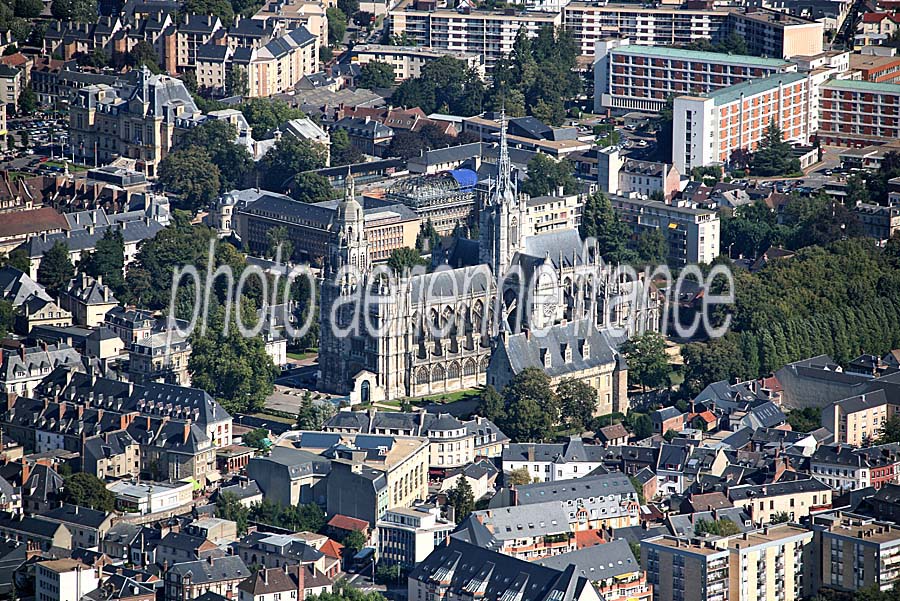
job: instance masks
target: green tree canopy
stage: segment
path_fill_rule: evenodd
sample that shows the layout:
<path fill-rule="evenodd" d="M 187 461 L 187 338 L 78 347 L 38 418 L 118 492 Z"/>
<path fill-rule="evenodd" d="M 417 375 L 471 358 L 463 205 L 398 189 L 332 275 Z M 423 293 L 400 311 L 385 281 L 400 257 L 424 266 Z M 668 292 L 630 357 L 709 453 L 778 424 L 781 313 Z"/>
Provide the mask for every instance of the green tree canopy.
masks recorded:
<path fill-rule="evenodd" d="M 627 361 L 629 379 L 641 385 L 645 390 L 648 385 L 652 388 L 657 388 L 667 385 L 670 371 L 664 337 L 656 332 L 648 332 L 635 337 L 624 343 L 621 350 Z"/>
<path fill-rule="evenodd" d="M 457 485 L 447 494 L 447 503 L 454 508 L 454 518 L 457 524 L 461 523 L 475 508 L 475 503 L 474 494 L 466 476 L 460 475 L 457 481 Z"/>
<path fill-rule="evenodd" d="M 292 108 L 288 103 L 280 99 L 264 98 L 249 98 L 236 107 L 242 112 L 251 128 L 254 138 L 262 140 L 266 133 L 278 127 L 287 121 L 304 117 L 306 115 L 301 110 Z"/>
<path fill-rule="evenodd" d="M 262 408 L 266 399 L 274 391 L 274 379 L 277 371 L 265 349 L 264 341 L 259 336 L 251 338 L 244 337 L 238 330 L 235 316 L 231 315 L 231 323 L 226 334 L 224 330 L 224 309 L 216 307 L 211 319 L 211 323 L 205 334 L 195 331 L 191 338 L 192 350 L 188 365 L 193 387 L 202 389 L 217 399 L 230 412 L 253 412 Z M 255 323 L 255 315 L 245 315 L 244 322 L 248 326 Z M 242 305 L 244 314 L 253 313 Z"/>
<path fill-rule="evenodd" d="M 403 274 L 406 270 L 411 269 L 417 265 L 426 265 L 426 261 L 422 257 L 417 250 L 406 247 L 402 247 L 393 250 L 387 262 L 388 267 L 396 274 Z"/>
<path fill-rule="evenodd" d="M 225 93 L 229 96 L 246 96 L 249 92 L 249 79 L 247 71 L 243 66 L 238 65 L 234 65 L 227 71 L 224 84 L 225 88 Z"/>
<path fill-rule="evenodd" d="M 61 496 L 62 502 L 107 512 L 113 511 L 115 507 L 115 498 L 112 492 L 108 490 L 103 482 L 91 473 L 79 472 L 65 479 Z"/>
<path fill-rule="evenodd" d="M 507 486 L 520 486 L 530 484 L 532 483 L 532 476 L 526 467 L 523 467 L 512 470 L 506 474 L 505 478 Z"/>
<path fill-rule="evenodd" d="M 79 265 L 80 270 L 94 278 L 103 277 L 103 283 L 111 288 L 114 293 L 119 294 L 124 291 L 124 240 L 121 229 L 111 226 L 106 229 L 102 238 L 96 243 L 95 250 L 82 259 Z"/>
<path fill-rule="evenodd" d="M 270 434 L 268 430 L 264 428 L 257 428 L 242 436 L 242 440 L 244 444 L 259 450 L 265 450 L 268 448 L 264 442 L 264 439 L 268 438 Z"/>
<path fill-rule="evenodd" d="M 504 401 L 504 412 L 498 419 L 497 425 L 513 440 L 518 442 L 535 441 L 551 437 L 553 428 L 558 419 L 559 411 L 558 397 L 550 384 L 550 378 L 542 370 L 535 368 L 526 368 L 516 375 L 503 391 Z"/>
<path fill-rule="evenodd" d="M 227 121 L 219 120 L 210 120 L 186 132 L 179 142 L 178 149 L 195 148 L 200 149 L 208 153 L 212 162 L 219 170 L 220 192 L 241 188 L 254 168 L 254 162 L 246 147 L 237 143 L 238 135 L 236 127 Z"/>
<path fill-rule="evenodd" d="M 348 22 L 348 16 L 339 8 L 335 7 L 331 7 L 326 10 L 326 14 L 328 22 L 328 38 L 329 44 L 333 46 L 341 43 L 347 30 Z"/>
<path fill-rule="evenodd" d="M 322 175 L 315 173 L 300 173 L 293 178 L 288 187 L 288 194 L 293 198 L 301 202 L 312 203 L 329 200 L 335 196 L 336 191 L 327 178 Z"/>
<path fill-rule="evenodd" d="M 36 111 L 39 105 L 37 95 L 33 90 L 29 84 L 21 89 L 17 102 L 17 109 L 20 115 L 31 115 Z"/>
<path fill-rule="evenodd" d="M 161 162 L 159 169 L 159 181 L 168 190 L 178 195 L 180 199 L 178 206 L 195 213 L 199 210 L 207 207 L 220 191 L 220 170 L 212 161 L 209 153 L 204 149 L 194 146 L 169 153 Z"/>
<path fill-rule="evenodd" d="M 345 538 L 341 541 L 343 546 L 351 553 L 355 555 L 357 553 L 364 547 L 367 541 L 365 536 L 362 531 L 356 530 L 352 530 L 343 537 Z"/>
<path fill-rule="evenodd" d="M 265 185 L 267 189 L 279 191 L 287 189 L 296 175 L 303 172 L 318 169 L 324 167 L 327 159 L 327 150 L 320 144 L 288 135 L 278 140 L 273 148 L 269 150 L 260 162 L 264 175 Z"/>
<path fill-rule="evenodd" d="M 342 129 L 334 129 L 331 134 L 331 145 L 330 149 L 332 166 L 342 166 L 362 162 L 364 158 L 363 154 L 352 145 L 346 131 Z"/>
<path fill-rule="evenodd" d="M 722 519 L 716 520 L 709 520 L 699 519 L 695 525 L 694 531 L 696 535 L 701 535 L 708 534 L 716 536 L 729 536 L 740 533 L 740 529 L 735 523 L 728 519 Z"/>
<path fill-rule="evenodd" d="M 218 17 L 226 28 L 231 26 L 234 19 L 234 11 L 231 3 L 227 0 L 186 0 L 180 11 L 181 14 L 210 15 Z"/>
<path fill-rule="evenodd" d="M 68 245 L 58 240 L 43 256 L 37 271 L 37 282 L 46 288 L 48 293 L 55 297 L 64 290 L 75 274 L 75 269 L 70 259 Z"/>
<path fill-rule="evenodd" d="M 751 172 L 758 176 L 774 176 L 785 175 L 799 171 L 799 161 L 792 156 L 790 143 L 784 142 L 782 132 L 773 119 L 766 129 L 757 149 L 752 156 L 750 164 Z"/>
<path fill-rule="evenodd" d="M 627 249 L 627 242 L 631 234 L 629 226 L 621 221 L 614 210 L 608 197 L 601 190 L 587 197 L 583 207 L 581 223 L 579 229 L 582 239 L 594 238 L 597 242 L 600 253 L 608 263 L 629 263 L 630 253 Z"/>
<path fill-rule="evenodd" d="M 242 536 L 247 533 L 249 522 L 249 509 L 241 504 L 238 498 L 234 493 L 229 492 L 219 493 L 216 505 L 216 513 L 217 517 L 235 522 L 237 525 L 238 535 Z"/>
<path fill-rule="evenodd" d="M 159 56 L 152 44 L 144 40 L 140 40 L 128 53 L 126 59 L 126 63 L 133 68 L 138 68 L 145 66 L 153 73 L 157 74 L 162 72 L 158 64 Z"/>
<path fill-rule="evenodd" d="M 419 107 L 427 114 L 440 111 L 463 116 L 471 116 L 482 112 L 485 89 L 484 84 L 475 70 L 468 68 L 464 62 L 448 56 L 429 62 L 422 68 L 420 77 L 404 81 L 392 94 L 392 103 L 397 106 L 411 107 Z"/>
<path fill-rule="evenodd" d="M 8 265 L 21 271 L 27 274 L 30 270 L 30 262 L 27 251 L 22 248 L 17 248 L 5 255 L 0 255 L 0 267 L 6 266 Z"/>
<path fill-rule="evenodd" d="M 370 89 L 387 88 L 393 86 L 395 79 L 394 67 L 390 64 L 379 61 L 371 61 L 362 66 L 359 77 L 356 81 L 357 87 Z"/>
<path fill-rule="evenodd" d="M 5 338 L 9 332 L 13 330 L 15 315 L 12 303 L 6 300 L 0 299 L 0 339 Z"/>
<path fill-rule="evenodd" d="M 597 408 L 597 390 L 582 380 L 566 379 L 557 384 L 556 392 L 559 398 L 560 412 L 569 427 L 582 429 L 588 424 Z"/>
<path fill-rule="evenodd" d="M 578 183 L 574 176 L 574 167 L 570 161 L 566 159 L 557 162 L 546 154 L 538 153 L 528 163 L 528 177 L 521 186 L 523 191 L 533 197 L 554 194 L 561 187 L 565 194 L 575 194 L 578 190 Z"/>
<path fill-rule="evenodd" d="M 64 21 L 75 21 L 83 23 L 96 23 L 98 19 L 98 8 L 96 0 L 52 0 L 51 9 L 52 16 L 56 19 Z"/>

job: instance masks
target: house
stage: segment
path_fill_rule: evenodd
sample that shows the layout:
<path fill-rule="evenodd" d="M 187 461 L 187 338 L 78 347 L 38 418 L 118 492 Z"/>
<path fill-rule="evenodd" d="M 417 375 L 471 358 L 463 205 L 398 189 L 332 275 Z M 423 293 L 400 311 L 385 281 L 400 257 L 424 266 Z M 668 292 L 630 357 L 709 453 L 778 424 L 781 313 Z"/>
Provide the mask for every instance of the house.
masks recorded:
<path fill-rule="evenodd" d="M 658 434 L 663 435 L 673 429 L 676 433 L 683 431 L 685 415 L 683 414 L 674 407 L 667 407 L 656 410 L 650 414 L 651 420 L 653 424 L 653 431 Z"/>
<path fill-rule="evenodd" d="M 234 495 L 240 504 L 248 508 L 257 503 L 263 501 L 263 494 L 255 480 L 242 479 L 236 484 L 220 487 L 217 493 L 220 497 L 225 494 Z"/>
<path fill-rule="evenodd" d="M 729 487 L 727 493 L 734 506 L 744 508 L 757 524 L 768 524 L 776 514 L 786 513 L 794 523 L 809 515 L 812 511 L 831 507 L 832 488 L 813 477 L 803 480 L 799 479 L 760 485 L 749 484 Z"/>
<path fill-rule="evenodd" d="M 686 483 L 685 470 L 691 449 L 689 446 L 669 444 L 661 444 L 656 472 L 658 480 L 658 492 L 664 495 L 680 494 L 685 491 Z"/>
<path fill-rule="evenodd" d="M 45 326 L 66 327 L 72 324 L 72 317 L 70 313 L 59 306 L 41 286 L 25 273 L 11 266 L 7 265 L 0 269 L 0 296 L 12 305 L 14 312 L 14 330 L 21 334 L 28 334 L 36 327 Z"/>
<path fill-rule="evenodd" d="M 601 597 L 585 576 L 579 575 L 576 566 L 569 565 L 563 571 L 521 560 L 451 537 L 449 541 L 437 548 L 408 575 L 408 599 L 426 599 L 426 591 L 432 591 L 435 601 L 449 601 L 456 598 L 456 591 L 467 590 L 469 586 L 477 585 L 478 596 L 485 601 L 500 601 L 514 595 L 521 601 L 599 601 Z"/>
<path fill-rule="evenodd" d="M 394 135 L 394 130 L 390 127 L 369 117 L 362 118 L 354 117 L 344 117 L 334 123 L 333 129 L 340 129 L 346 132 L 353 147 L 365 154 L 375 156 L 381 156 Z"/>
<path fill-rule="evenodd" d="M 102 277 L 92 278 L 83 272 L 79 277 L 73 278 L 66 289 L 60 294 L 59 301 L 61 308 L 71 313 L 76 324 L 91 327 L 97 327 L 103 324 L 106 314 L 119 304 L 109 287 L 103 284 Z"/>
<path fill-rule="evenodd" d="M 23 472 L 22 501 L 24 511 L 39 515 L 53 507 L 58 505 L 57 499 L 64 482 L 63 478 L 51 467 L 42 463 L 37 463 Z M 24 462 L 24 466 L 29 465 Z"/>
<path fill-rule="evenodd" d="M 111 526 L 115 514 L 76 505 L 65 503 L 56 508 L 46 511 L 41 514 L 42 519 L 59 523 L 67 527 L 72 534 L 72 541 L 74 545 L 81 548 L 97 550 L 102 540 Z"/>
<path fill-rule="evenodd" d="M 595 468 L 602 467 L 606 455 L 604 447 L 600 445 L 587 445 L 578 437 L 572 436 L 566 443 L 512 443 L 502 452 L 502 467 L 505 474 L 518 469 L 526 469 L 533 480 L 546 482 L 568 480 L 589 475 Z"/>
<path fill-rule="evenodd" d="M 250 576 L 251 572 L 238 555 L 215 557 L 210 555 L 203 559 L 172 564 L 165 574 L 165 582 L 164 597 L 165 601 L 191 601 L 205 592 L 212 592 L 231 599 L 239 598 L 238 585 Z"/>
<path fill-rule="evenodd" d="M 0 64 L 0 101 L 11 111 L 15 111 L 17 102 L 22 89 L 25 85 L 25 78 L 24 71 L 14 67 L 4 64 Z"/>
<path fill-rule="evenodd" d="M 615 412 L 627 413 L 629 406 L 627 391 L 627 365 L 617 349 L 617 344 L 611 333 L 597 329 L 590 318 L 550 326 L 544 329 L 542 336 L 533 336 L 528 332 L 513 334 L 501 338 L 499 344 L 490 357 L 487 373 L 487 383 L 500 391 L 518 374 L 527 368 L 538 368 L 549 376 L 554 386 L 564 379 L 575 379 L 590 385 L 597 393 L 596 415 L 604 415 Z"/>
<path fill-rule="evenodd" d="M 330 471 L 330 461 L 310 452 L 282 447 L 274 447 L 269 456 L 255 457 L 247 464 L 247 476 L 255 482 L 266 497 L 284 505 L 295 505 L 299 503 L 319 502 L 325 495 L 320 491 L 324 486 L 323 481 Z"/>
<path fill-rule="evenodd" d="M 243 558 L 244 562 L 250 565 L 257 565 L 265 567 L 280 567 L 286 564 L 291 565 L 297 564 L 312 567 L 331 578 L 335 578 L 341 569 L 342 557 L 340 553 L 328 555 L 324 551 L 332 549 L 336 546 L 325 542 L 319 550 L 308 538 L 308 533 L 276 534 L 256 531 L 250 532 L 231 545 L 235 554 Z M 336 545 L 338 549 L 343 547 Z"/>
<path fill-rule="evenodd" d="M 216 544 L 228 544 L 237 540 L 237 525 L 234 521 L 212 517 L 205 517 L 193 521 L 185 527 L 185 533 L 204 538 L 211 541 Z"/>
<path fill-rule="evenodd" d="M 340 514 L 336 514 L 328 521 L 327 525 L 333 538 L 340 540 L 352 532 L 361 532 L 368 541 L 370 535 L 369 524 L 367 521 L 358 519 Z"/>
<path fill-rule="evenodd" d="M 262 568 L 239 585 L 239 601 L 270 601 L 284 599 L 302 601 L 308 596 L 331 592 L 333 587 L 332 580 L 311 566 L 285 565 L 279 568 Z"/>
<path fill-rule="evenodd" d="M 141 515 L 158 513 L 163 514 L 189 508 L 193 500 L 193 485 L 189 482 L 166 483 L 162 482 L 151 482 L 147 483 L 119 480 L 106 486 L 116 497 L 116 505 L 118 509 Z"/>
<path fill-rule="evenodd" d="M 863 446 L 878 436 L 884 423 L 900 410 L 898 406 L 888 402 L 884 390 L 876 390 L 836 401 L 822 409 L 822 425 L 834 434 L 835 442 L 855 446 Z"/>
<path fill-rule="evenodd" d="M 31 396 L 41 381 L 54 369 L 59 366 L 81 366 L 81 355 L 74 349 L 65 343 L 51 344 L 42 343 L 37 346 L 27 348 L 24 344 L 15 349 L 0 349 L 0 392 L 14 393 L 24 396 Z"/>
<path fill-rule="evenodd" d="M 195 563 L 221 555 L 221 550 L 212 542 L 201 536 L 197 536 L 185 533 L 171 531 L 164 535 L 157 545 L 156 556 L 156 563 L 160 565 L 169 565 Z"/>
<path fill-rule="evenodd" d="M 66 549 L 70 550 L 74 548 L 72 541 L 72 535 L 68 528 L 61 523 L 44 519 L 40 517 L 16 517 L 4 512 L 0 517 L 0 535 L 4 538 L 18 541 L 45 551 L 55 548 Z"/>
<path fill-rule="evenodd" d="M 609 426 L 605 426 L 597 430 L 595 434 L 595 439 L 605 446 L 616 446 L 627 445 L 630 434 L 620 422 Z"/>

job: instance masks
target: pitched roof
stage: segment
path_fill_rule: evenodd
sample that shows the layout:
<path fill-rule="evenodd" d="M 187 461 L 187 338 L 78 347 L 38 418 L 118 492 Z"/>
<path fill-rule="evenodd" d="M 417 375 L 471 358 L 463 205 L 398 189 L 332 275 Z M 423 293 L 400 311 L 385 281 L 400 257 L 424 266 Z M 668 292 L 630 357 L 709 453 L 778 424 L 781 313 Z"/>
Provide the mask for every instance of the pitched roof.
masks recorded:
<path fill-rule="evenodd" d="M 606 543 L 590 546 L 574 551 L 536 560 L 536 564 L 564 571 L 569 565 L 575 565 L 577 574 L 586 578 L 591 581 L 603 580 L 641 571 L 641 567 L 632 552 L 629 543 L 624 539 L 619 538 Z"/>
<path fill-rule="evenodd" d="M 335 514 L 329 521 L 327 525 L 333 528 L 349 531 L 360 531 L 365 532 L 368 530 L 369 524 L 367 521 L 340 514 Z"/>
<path fill-rule="evenodd" d="M 552 377 L 556 377 L 618 362 L 620 358 L 615 342 L 607 331 L 598 330 L 590 318 L 552 326 L 545 331 L 543 337 L 526 332 L 510 335 L 502 343 L 502 355 L 508 362 L 513 374 L 517 374 L 529 367 L 540 369 Z"/>
<path fill-rule="evenodd" d="M 54 231 L 67 231 L 69 228 L 65 218 L 53 208 L 45 207 L 35 209 L 3 213 L 3 219 L 0 219 L 0 238 L 15 238 L 15 237 Z M 66 238 L 64 233 L 61 238 Z"/>
<path fill-rule="evenodd" d="M 183 578 L 189 575 L 193 584 L 204 584 L 228 580 L 243 579 L 250 575 L 250 571 L 238 555 L 229 555 L 221 557 L 214 557 L 193 561 L 174 564 L 169 568 L 169 572 Z"/>

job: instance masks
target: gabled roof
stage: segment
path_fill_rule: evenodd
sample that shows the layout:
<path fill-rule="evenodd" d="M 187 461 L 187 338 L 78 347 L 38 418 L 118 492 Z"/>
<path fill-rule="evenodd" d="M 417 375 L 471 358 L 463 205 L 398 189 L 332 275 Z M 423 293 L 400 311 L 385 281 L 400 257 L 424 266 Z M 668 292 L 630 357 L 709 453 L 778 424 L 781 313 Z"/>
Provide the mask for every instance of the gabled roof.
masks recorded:
<path fill-rule="evenodd" d="M 214 557 L 193 561 L 174 564 L 169 569 L 168 573 L 173 574 L 182 579 L 189 577 L 194 585 L 241 579 L 247 578 L 251 573 L 239 556 L 235 555 L 229 555 L 222 557 Z"/>
<path fill-rule="evenodd" d="M 577 574 L 591 581 L 605 580 L 641 571 L 641 566 L 632 553 L 629 543 L 625 539 L 619 538 L 606 543 L 591 546 L 574 551 L 536 560 L 537 565 L 549 567 L 559 570 L 564 570 L 570 565 L 575 565 Z"/>
<path fill-rule="evenodd" d="M 98 529 L 112 515 L 109 513 L 67 503 L 45 512 L 41 514 L 44 518 L 67 524 L 74 524 L 78 526 Z"/>

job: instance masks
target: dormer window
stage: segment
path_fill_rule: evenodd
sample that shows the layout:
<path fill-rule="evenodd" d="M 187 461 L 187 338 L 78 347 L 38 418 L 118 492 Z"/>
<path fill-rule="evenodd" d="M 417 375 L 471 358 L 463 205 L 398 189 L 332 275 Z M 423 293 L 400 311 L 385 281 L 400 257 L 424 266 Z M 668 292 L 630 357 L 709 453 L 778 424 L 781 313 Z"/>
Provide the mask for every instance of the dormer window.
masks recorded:
<path fill-rule="evenodd" d="M 541 348 L 541 359 L 543 364 L 545 368 L 551 367 L 551 360 L 549 350 L 548 348 Z"/>
<path fill-rule="evenodd" d="M 571 345 L 567 343 L 560 344 L 560 353 L 563 358 L 565 363 L 571 363 L 572 359 L 572 350 Z"/>
<path fill-rule="evenodd" d="M 589 341 L 585 339 L 581 341 L 581 353 L 582 357 L 586 359 L 590 357 L 590 345 Z"/>

